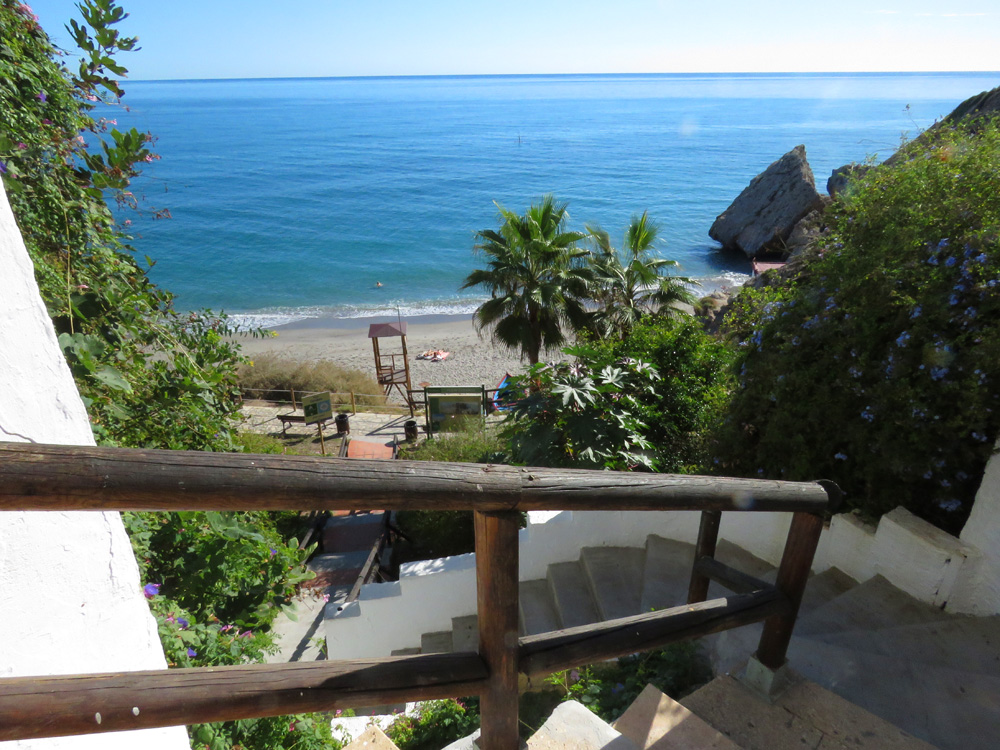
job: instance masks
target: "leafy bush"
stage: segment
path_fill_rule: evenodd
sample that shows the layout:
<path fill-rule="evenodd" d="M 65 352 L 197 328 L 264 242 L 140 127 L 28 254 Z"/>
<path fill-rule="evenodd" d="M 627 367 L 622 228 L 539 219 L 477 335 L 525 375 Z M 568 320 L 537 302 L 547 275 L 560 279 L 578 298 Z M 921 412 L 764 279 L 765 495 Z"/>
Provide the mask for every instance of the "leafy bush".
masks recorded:
<path fill-rule="evenodd" d="M 451 699 L 421 703 L 418 714 L 401 716 L 386 729 L 386 734 L 397 746 L 400 750 L 437 750 L 456 740 L 469 735 L 479 727 L 478 698 L 467 698 L 460 701 Z"/>
<path fill-rule="evenodd" d="M 558 672 L 548 677 L 546 681 L 560 692 L 563 700 L 577 700 L 607 722 L 615 721 L 631 704 L 649 683 L 670 697 L 679 699 L 712 679 L 711 667 L 695 642 L 681 642 L 661 649 L 620 658 L 614 663 L 606 663 Z"/>
<path fill-rule="evenodd" d="M 741 304 L 734 319 L 743 339 L 736 364 L 740 386 L 717 446 L 720 472 L 800 480 L 832 478 L 846 491 L 848 504 L 875 518 L 899 504 L 953 532 L 963 524 L 1000 428 L 1000 202 L 1000 128 L 994 121 L 975 136 L 959 128 L 938 128 L 904 150 L 902 159 L 870 170 L 831 210 L 832 234 L 802 276 L 789 288 L 759 292 Z"/>
<path fill-rule="evenodd" d="M 506 430 L 514 462 L 530 465 L 623 469 L 639 468 L 673 472 L 688 471 L 700 464 L 705 454 L 705 437 L 726 402 L 727 390 L 726 366 L 730 360 L 728 348 L 705 334 L 693 319 L 659 318 L 640 322 L 621 340 L 586 343 L 563 350 L 575 358 L 575 363 L 535 367 L 527 375 L 513 381 L 509 394 L 528 394 L 513 402 Z"/>
<path fill-rule="evenodd" d="M 341 394 L 357 393 L 358 404 L 382 405 L 386 402 L 381 388 L 374 377 L 362 371 L 344 368 L 326 360 L 303 361 L 275 352 L 266 352 L 240 365 L 238 372 L 239 387 L 246 398 L 291 399 L 291 390 L 295 390 L 297 400 L 305 393 L 328 391 Z"/>

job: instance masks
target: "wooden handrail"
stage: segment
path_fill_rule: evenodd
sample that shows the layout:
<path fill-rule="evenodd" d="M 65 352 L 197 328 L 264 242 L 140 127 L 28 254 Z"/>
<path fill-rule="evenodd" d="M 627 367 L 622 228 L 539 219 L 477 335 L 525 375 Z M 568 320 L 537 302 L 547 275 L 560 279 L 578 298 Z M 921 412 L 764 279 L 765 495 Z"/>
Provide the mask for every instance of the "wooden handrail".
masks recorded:
<path fill-rule="evenodd" d="M 386 461 L 0 443 L 0 510 L 348 510 L 366 508 L 475 511 L 480 642 L 478 654 L 443 654 L 363 660 L 171 670 L 120 674 L 0 678 L 0 740 L 46 737 L 218 721 L 475 694 L 481 695 L 483 750 L 513 750 L 517 745 L 517 671 L 538 674 L 641 650 L 762 620 L 766 621 L 757 656 L 771 670 L 781 667 L 826 512 L 839 503 L 839 490 L 830 482 L 802 482 L 426 462 Z M 540 510 L 702 510 L 703 514 L 687 606 L 517 640 L 518 584 L 517 511 Z M 713 560 L 722 511 L 794 513 L 775 587 Z M 704 603 L 710 580 L 717 580 L 741 593 Z"/>
<path fill-rule="evenodd" d="M 787 598 L 775 588 L 769 586 L 759 591 L 648 613 L 527 637 L 520 639 L 520 671 L 530 676 L 549 673 L 563 669 L 660 647 L 667 644 L 761 621 L 769 617 L 789 613 L 791 606 Z"/>
<path fill-rule="evenodd" d="M 457 653 L 391 657 L 345 661 L 253 665 L 46 677 L 12 677 L 0 679 L 0 740 L 28 739 L 138 729 L 369 706 L 481 693 L 489 672 L 477 653 Z"/>
<path fill-rule="evenodd" d="M 288 456 L 0 443 L 0 510 L 350 510 L 360 508 L 499 511 L 504 510 L 684 510 L 771 511 L 825 513 L 829 503 L 828 491 L 819 483 L 590 470 L 546 469 L 493 465 Z"/>

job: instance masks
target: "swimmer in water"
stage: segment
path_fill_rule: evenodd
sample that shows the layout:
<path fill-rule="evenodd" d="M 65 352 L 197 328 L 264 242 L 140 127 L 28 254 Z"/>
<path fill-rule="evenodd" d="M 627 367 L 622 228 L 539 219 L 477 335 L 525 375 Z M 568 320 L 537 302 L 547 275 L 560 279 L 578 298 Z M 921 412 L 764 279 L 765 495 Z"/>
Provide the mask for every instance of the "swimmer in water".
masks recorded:
<path fill-rule="evenodd" d="M 375 285 L 377 287 L 381 287 L 383 286 L 381 282 L 379 281 L 377 281 Z"/>

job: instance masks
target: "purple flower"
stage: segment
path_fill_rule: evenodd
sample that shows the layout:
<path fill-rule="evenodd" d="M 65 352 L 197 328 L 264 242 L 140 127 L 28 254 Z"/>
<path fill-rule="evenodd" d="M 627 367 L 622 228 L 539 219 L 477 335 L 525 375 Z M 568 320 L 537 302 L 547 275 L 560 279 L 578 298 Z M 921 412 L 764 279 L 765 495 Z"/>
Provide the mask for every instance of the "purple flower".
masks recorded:
<path fill-rule="evenodd" d="M 946 267 L 950 267 L 954 266 L 957 262 L 956 258 L 952 256 L 950 256 L 945 260 L 945 265 Z"/>
<path fill-rule="evenodd" d="M 184 618 L 177 618 L 177 622 L 181 629 L 184 630 L 188 629 L 190 624 L 188 620 Z"/>
<path fill-rule="evenodd" d="M 871 407 L 866 407 L 861 413 L 861 417 L 867 421 L 871 422 L 875 419 L 874 413 L 871 411 Z"/>
<path fill-rule="evenodd" d="M 906 330 L 896 339 L 896 346 L 903 347 L 910 340 L 911 336 Z"/>
<path fill-rule="evenodd" d="M 270 556 L 273 557 L 277 555 L 277 550 L 274 548 L 270 548 Z"/>
<path fill-rule="evenodd" d="M 46 91 L 42 91 L 37 94 L 37 98 L 43 103 L 47 101 L 47 96 L 45 92 Z"/>
<path fill-rule="evenodd" d="M 848 460 L 848 456 L 842 452 L 839 452 L 834 455 L 834 459 L 844 461 Z"/>
<path fill-rule="evenodd" d="M 2 161 L 0 161 L 0 174 L 4 174 L 7 173 L 7 169 L 6 164 Z"/>
<path fill-rule="evenodd" d="M 151 599 L 159 594 L 160 584 L 152 583 L 144 585 L 143 590 L 144 595 L 147 599 Z"/>
<path fill-rule="evenodd" d="M 197 656 L 197 652 L 192 648 L 188 648 L 187 651 L 187 655 L 190 657 L 195 657 Z"/>

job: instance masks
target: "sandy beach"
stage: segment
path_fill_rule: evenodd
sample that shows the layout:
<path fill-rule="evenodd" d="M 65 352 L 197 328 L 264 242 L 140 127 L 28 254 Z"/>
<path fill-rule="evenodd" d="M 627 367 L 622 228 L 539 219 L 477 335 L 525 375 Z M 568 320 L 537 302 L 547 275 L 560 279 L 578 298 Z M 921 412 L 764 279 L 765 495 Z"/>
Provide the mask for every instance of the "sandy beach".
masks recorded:
<path fill-rule="evenodd" d="M 469 315 L 456 316 L 431 315 L 403 318 L 407 325 L 407 346 L 411 371 L 412 386 L 416 388 L 425 382 L 434 385 L 484 385 L 488 388 L 494 388 L 506 372 L 519 373 L 524 367 L 518 356 L 493 345 L 487 333 L 480 339 Z M 266 352 L 276 352 L 304 360 L 329 360 L 341 366 L 375 374 L 372 342 L 367 336 L 370 323 L 396 322 L 390 317 L 352 319 L 318 318 L 304 320 L 275 328 L 276 338 L 262 338 L 239 337 L 243 352 L 252 358 Z M 449 351 L 450 355 L 441 363 L 416 358 L 418 354 L 431 349 Z M 380 349 L 383 354 L 401 352 L 400 338 L 380 339 Z"/>

